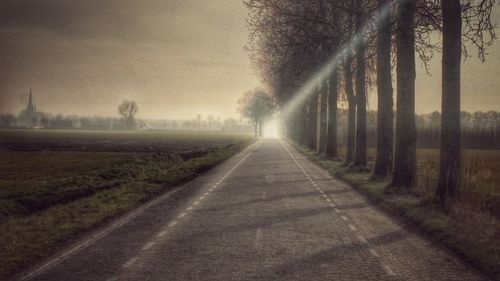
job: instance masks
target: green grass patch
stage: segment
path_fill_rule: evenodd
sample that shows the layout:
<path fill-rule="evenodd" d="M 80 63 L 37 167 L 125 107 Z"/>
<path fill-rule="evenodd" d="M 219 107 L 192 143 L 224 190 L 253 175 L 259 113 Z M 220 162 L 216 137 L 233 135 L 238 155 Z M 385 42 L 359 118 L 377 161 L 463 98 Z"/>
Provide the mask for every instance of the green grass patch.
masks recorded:
<path fill-rule="evenodd" d="M 203 146 L 196 150 L 176 153 L 121 153 L 65 151 L 42 151 L 36 152 L 14 151 L 1 151 L 0 158 L 9 160 L 0 164 L 0 280 L 6 279 L 58 250 L 70 240 L 118 216 L 163 193 L 192 179 L 237 153 L 254 141 L 247 137 L 240 139 L 234 139 L 232 144 L 227 144 L 210 147 Z"/>
<path fill-rule="evenodd" d="M 434 240 L 443 244 L 463 258 L 472 265 L 495 280 L 500 280 L 500 223 L 498 219 L 498 214 L 492 214 L 490 208 L 477 208 L 477 206 L 484 206 L 485 202 L 470 204 L 470 200 L 463 200 L 457 203 L 449 210 L 445 211 L 433 204 L 428 192 L 424 193 L 419 190 L 415 192 L 389 192 L 386 188 L 389 184 L 389 180 L 371 180 L 371 172 L 354 172 L 346 168 L 343 162 L 330 160 L 319 157 L 316 153 L 298 144 L 290 143 L 307 157 L 329 171 L 332 176 L 349 184 L 368 198 L 371 202 L 415 227 Z M 419 157 L 436 157 L 435 151 L 425 150 Z M 482 157 L 489 157 L 485 162 L 492 163 L 491 154 L 487 156 L 485 152 L 481 152 Z M 480 200 L 487 200 L 492 197 L 490 193 L 489 196 L 476 197 Z M 485 193 L 489 188 L 482 188 L 481 194 Z M 425 187 L 426 191 L 431 189 L 430 185 Z M 486 169 L 490 169 L 494 164 L 490 164 Z M 496 184 L 489 180 L 488 187 L 490 183 Z"/>

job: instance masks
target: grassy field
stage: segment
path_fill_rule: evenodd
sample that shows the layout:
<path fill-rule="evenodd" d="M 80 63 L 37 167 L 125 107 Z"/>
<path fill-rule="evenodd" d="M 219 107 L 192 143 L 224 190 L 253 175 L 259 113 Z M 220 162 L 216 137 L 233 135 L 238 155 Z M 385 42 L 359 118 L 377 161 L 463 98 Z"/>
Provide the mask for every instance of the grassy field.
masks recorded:
<path fill-rule="evenodd" d="M 252 142 L 251 136 L 222 134 L 196 133 L 78 131 L 12 130 L 0 131 L 0 224 L 0 280 L 5 279 L 57 250 L 69 240 L 137 206 L 153 197 L 189 180 L 233 155 Z"/>
<path fill-rule="evenodd" d="M 180 152 L 231 144 L 237 141 L 248 139 L 249 135 L 223 133 L 201 132 L 184 132 L 180 131 L 176 132 L 158 131 L 118 131 L 62 130 L 21 130 L 13 129 L 11 130 L 0 130 L 0 150 L 13 150 L 36 151 L 44 150 L 59 151 L 75 151 L 120 152 Z"/>
<path fill-rule="evenodd" d="M 438 174 L 439 151 L 435 149 L 419 149 L 417 153 L 418 163 L 417 171 L 418 177 L 418 185 L 410 192 L 387 192 L 388 180 L 372 180 L 370 172 L 356 172 L 348 168 L 341 162 L 321 158 L 315 153 L 299 145 L 294 145 L 308 157 L 330 171 L 332 175 L 348 183 L 364 194 L 377 205 L 417 227 L 433 239 L 442 243 L 461 256 L 470 263 L 491 277 L 495 280 L 500 280 L 500 214 L 500 151 L 490 150 L 467 150 L 463 152 L 463 177 L 462 198 L 447 210 L 437 207 L 433 202 Z M 369 167 L 373 166 L 375 150 L 369 150 Z"/>
<path fill-rule="evenodd" d="M 463 184 L 462 187 L 463 201 L 467 201 L 467 206 L 489 212 L 493 216 L 500 219 L 500 150 L 464 150 L 462 153 L 462 180 Z M 434 196 L 438 178 L 439 160 L 439 149 L 417 149 L 417 185 L 413 192 L 421 198 L 426 198 L 430 201 Z M 376 150 L 369 147 L 368 152 L 369 168 L 373 168 Z M 340 154 L 345 156 L 345 151 L 341 151 Z"/>

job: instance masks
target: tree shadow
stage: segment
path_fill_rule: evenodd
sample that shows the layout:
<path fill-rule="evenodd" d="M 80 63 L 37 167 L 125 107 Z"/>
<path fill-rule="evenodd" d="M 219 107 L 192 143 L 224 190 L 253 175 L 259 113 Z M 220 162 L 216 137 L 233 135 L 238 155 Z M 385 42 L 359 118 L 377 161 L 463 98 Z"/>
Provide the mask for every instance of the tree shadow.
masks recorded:
<path fill-rule="evenodd" d="M 302 257 L 280 265 L 270 268 L 266 272 L 261 272 L 253 276 L 245 278 L 245 280 L 256 280 L 263 279 L 267 280 L 271 277 L 276 280 L 288 280 L 292 278 L 294 274 L 300 273 L 304 276 L 316 275 L 316 280 L 324 269 L 324 265 L 329 266 L 329 271 L 336 271 L 339 275 L 343 275 L 345 280 L 349 274 L 354 275 L 348 280 L 362 280 L 357 278 L 371 276 L 370 280 L 379 280 L 379 276 L 384 276 L 385 274 L 379 259 L 371 255 L 367 250 L 373 246 L 383 246 L 400 241 L 406 238 L 409 234 L 402 230 L 396 230 L 368 240 L 368 243 L 354 242 L 347 244 L 340 244 L 307 256 Z"/>
<path fill-rule="evenodd" d="M 321 194 L 315 191 L 310 192 L 293 194 L 289 194 L 276 196 L 271 196 L 263 199 L 259 198 L 246 201 L 226 204 L 220 207 L 203 208 L 204 211 L 218 211 L 232 208 L 239 207 L 268 202 L 273 202 L 287 199 L 291 199 L 312 197 L 312 198 L 320 196 Z M 351 192 L 351 190 L 344 190 L 326 191 L 325 194 L 330 195 L 336 195 Z M 350 208 L 348 209 L 362 208 L 369 207 L 366 203 L 364 205 L 360 204 L 353 204 L 352 206 L 346 205 L 345 209 Z M 290 181 L 291 183 L 296 182 L 301 182 L 299 181 Z"/>

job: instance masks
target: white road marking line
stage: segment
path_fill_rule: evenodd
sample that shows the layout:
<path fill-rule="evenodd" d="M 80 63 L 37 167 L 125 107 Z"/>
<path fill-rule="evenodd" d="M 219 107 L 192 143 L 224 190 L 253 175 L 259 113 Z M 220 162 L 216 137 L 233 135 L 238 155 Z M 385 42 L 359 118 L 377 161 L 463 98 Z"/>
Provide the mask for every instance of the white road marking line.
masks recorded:
<path fill-rule="evenodd" d="M 85 241 L 76 245 L 65 252 L 51 259 L 45 263 L 24 275 L 18 280 L 26 280 L 35 276 L 36 276 L 50 268 L 51 268 L 67 258 L 104 237 L 118 228 L 127 223 L 136 217 L 149 208 L 159 203 L 168 198 L 173 194 L 180 190 L 180 188 L 177 188 L 153 200 L 139 208 L 126 215 L 97 234 L 92 236 L 92 238 Z M 257 141 L 246 149 L 247 153 L 238 163 L 237 166 L 239 165 L 251 155 L 253 149 L 255 149 L 261 145 L 263 141 Z"/>
<path fill-rule="evenodd" d="M 198 199 L 201 200 L 205 199 L 205 196 L 202 196 Z"/>
<path fill-rule="evenodd" d="M 209 194 L 209 192 L 207 192 L 203 195 L 206 196 L 210 195 Z"/>
<path fill-rule="evenodd" d="M 353 231 L 357 231 L 356 227 L 350 224 L 348 224 L 348 227 Z"/>
<path fill-rule="evenodd" d="M 130 259 L 122 266 L 125 267 L 129 267 L 133 265 L 137 260 L 138 258 L 136 257 L 134 257 Z"/>
<path fill-rule="evenodd" d="M 178 218 L 182 218 L 183 217 L 188 213 L 184 212 L 182 213 L 179 215 L 178 214 Z"/>
<path fill-rule="evenodd" d="M 166 232 L 168 231 L 164 230 L 160 232 L 155 236 L 158 237 L 162 237 L 166 234 L 168 233 Z"/>
<path fill-rule="evenodd" d="M 380 256 L 374 249 L 370 248 L 369 251 L 372 255 L 376 257 L 380 257 Z"/>
<path fill-rule="evenodd" d="M 148 243 L 144 246 L 140 249 L 142 250 L 148 250 L 156 243 L 154 242 L 150 242 Z"/>
<path fill-rule="evenodd" d="M 197 201 L 193 203 L 193 205 L 197 205 L 201 202 Z"/>
<path fill-rule="evenodd" d="M 328 204 L 332 207 L 335 207 L 335 204 L 332 203 Z"/>
<path fill-rule="evenodd" d="M 333 202 L 328 198 L 325 200 L 330 203 Z"/>
<path fill-rule="evenodd" d="M 386 264 L 382 264 L 383 269 L 385 270 L 388 275 L 394 276 L 396 275 L 392 269 L 387 265 Z"/>
<path fill-rule="evenodd" d="M 168 226 L 168 227 L 172 227 L 176 225 L 177 224 L 177 220 L 176 222 L 175 220 L 171 222 Z"/>
<path fill-rule="evenodd" d="M 302 166 L 297 160 L 288 148 L 280 141 L 281 144 L 284 148 L 289 154 L 296 164 L 304 174 L 307 178 L 311 178 Z M 396 275 L 392 269 L 388 266 L 386 264 L 382 264 L 382 266 L 387 273 L 388 274 L 394 276 Z M 356 235 L 356 238 L 362 243 L 368 244 L 366 243 L 368 243 L 367 239 L 360 235 Z M 369 248 L 370 253 L 376 257 L 380 257 L 378 253 L 373 249 Z M 356 231 L 356 229 L 353 225 L 349 224 L 348 225 L 348 226 L 351 230 Z M 343 221 L 348 221 L 348 218 L 343 215 L 341 217 Z M 342 211 L 337 208 L 333 210 L 337 213 L 342 213 L 340 212 Z M 323 194 L 324 192 L 318 188 L 317 189 Z M 336 206 L 332 203 L 329 204 L 333 207 Z M 329 203 L 332 200 L 326 199 L 330 201 L 328 201 Z"/>
<path fill-rule="evenodd" d="M 368 243 L 368 242 L 363 236 L 359 235 L 357 235 L 356 238 L 362 243 Z"/>
<path fill-rule="evenodd" d="M 327 195 L 323 193 L 322 196 L 326 199 L 328 199 L 328 196 Z"/>
<path fill-rule="evenodd" d="M 36 268 L 20 278 L 19 280 L 26 280 L 33 277 L 38 275 L 48 269 L 51 268 L 67 258 L 99 240 L 123 225 L 127 223 L 144 212 L 144 211 L 153 206 L 156 205 L 164 200 L 169 197 L 180 189 L 175 189 L 153 200 L 139 208 L 126 215 L 122 218 L 108 227 L 94 235 L 93 235 L 91 239 L 88 239 L 83 242 L 78 244 L 72 248 L 58 256 L 50 260 L 44 264 L 37 268 Z"/>
<path fill-rule="evenodd" d="M 191 206 L 189 207 L 185 210 L 189 211 L 193 209 L 193 207 Z"/>

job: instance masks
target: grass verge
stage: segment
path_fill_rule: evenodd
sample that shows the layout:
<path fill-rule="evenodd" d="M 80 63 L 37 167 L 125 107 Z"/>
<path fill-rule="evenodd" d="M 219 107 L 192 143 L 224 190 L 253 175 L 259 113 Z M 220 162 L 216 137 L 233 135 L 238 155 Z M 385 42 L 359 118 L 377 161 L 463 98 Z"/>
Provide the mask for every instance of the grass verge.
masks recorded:
<path fill-rule="evenodd" d="M 4 207 L 4 215 L 0 221 L 0 280 L 5 280 L 57 251 L 70 240 L 90 230 L 95 228 L 151 199 L 156 196 L 192 179 L 234 155 L 249 145 L 252 141 L 248 140 L 240 143 L 219 147 L 209 148 L 188 157 L 181 155 L 143 155 L 130 162 L 120 163 L 102 171 L 97 174 L 85 175 L 84 179 L 77 178 L 76 185 L 56 186 L 65 191 L 62 196 L 52 194 L 52 204 L 46 204 L 42 208 L 19 212 L 17 207 L 10 208 L 11 205 L 26 203 L 18 200 L 7 201 L 10 205 Z M 73 186 L 79 186 L 83 180 L 90 189 L 92 182 L 98 183 L 97 179 L 115 181 L 117 176 L 126 177 L 127 181 L 119 182 L 106 188 L 96 188 L 83 195 L 77 192 L 78 196 L 72 197 L 69 201 L 63 195 L 74 190 Z M 168 162 L 164 157 L 170 158 Z"/>
<path fill-rule="evenodd" d="M 436 206 L 427 198 L 423 198 L 411 193 L 387 192 L 385 187 L 389 184 L 389 180 L 372 180 L 370 172 L 354 172 L 346 168 L 343 162 L 329 160 L 321 157 L 315 152 L 296 143 L 289 141 L 293 146 L 308 158 L 328 171 L 332 176 L 349 184 L 370 200 L 374 204 L 403 221 L 418 229 L 432 239 L 444 245 L 464 259 L 468 263 L 494 280 L 500 280 L 500 224 L 496 217 L 488 213 L 470 209 L 458 203 L 449 211 L 444 211 Z"/>

